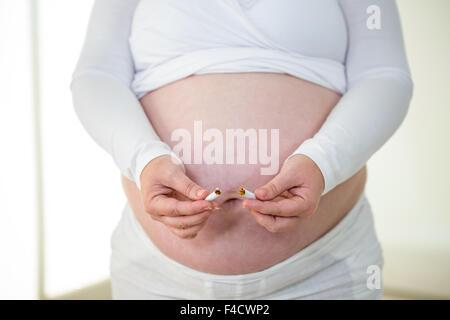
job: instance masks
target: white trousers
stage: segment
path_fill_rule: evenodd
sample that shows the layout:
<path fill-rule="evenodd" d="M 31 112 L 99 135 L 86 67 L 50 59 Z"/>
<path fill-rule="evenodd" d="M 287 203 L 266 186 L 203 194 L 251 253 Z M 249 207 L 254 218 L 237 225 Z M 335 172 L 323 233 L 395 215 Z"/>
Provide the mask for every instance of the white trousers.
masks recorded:
<path fill-rule="evenodd" d="M 122 217 L 112 236 L 111 274 L 113 295 L 113 299 L 380 299 L 382 295 L 381 272 L 383 261 L 381 248 L 375 232 L 370 204 L 363 193 L 351 211 L 329 232 L 291 257 L 263 271 L 240 275 L 218 275 L 201 272 L 185 266 L 164 255 L 147 236 L 128 205 L 125 206 Z"/>

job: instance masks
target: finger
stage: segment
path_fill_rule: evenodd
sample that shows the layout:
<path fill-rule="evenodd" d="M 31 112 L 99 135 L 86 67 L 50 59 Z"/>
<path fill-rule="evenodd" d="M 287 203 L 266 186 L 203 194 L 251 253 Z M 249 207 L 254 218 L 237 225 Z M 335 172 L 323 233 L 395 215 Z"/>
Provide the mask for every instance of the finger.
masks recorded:
<path fill-rule="evenodd" d="M 202 224 L 200 224 L 187 229 L 169 228 L 170 231 L 177 236 L 183 239 L 192 239 L 196 237 L 199 232 L 203 227 L 206 224 L 204 223 Z"/>
<path fill-rule="evenodd" d="M 283 232 L 287 231 L 296 225 L 300 221 L 300 217 L 282 217 L 266 215 L 260 213 L 252 210 L 251 213 L 257 222 L 269 231 L 272 232 Z"/>
<path fill-rule="evenodd" d="M 255 190 L 255 194 L 258 199 L 263 200 L 271 200 L 285 191 L 295 186 L 295 176 L 291 174 L 287 174 L 283 172 L 279 172 L 281 173 L 277 175 L 265 185 Z"/>
<path fill-rule="evenodd" d="M 303 213 L 308 213 L 311 207 L 310 202 L 298 196 L 295 196 L 287 199 L 283 199 L 279 201 L 262 201 L 250 199 L 246 199 L 243 204 L 244 207 L 258 212 L 262 214 L 286 217 L 303 216 Z"/>
<path fill-rule="evenodd" d="M 163 216 L 180 216 L 193 215 L 208 210 L 213 210 L 214 206 L 210 202 L 205 200 L 191 201 L 189 200 L 185 201 L 181 201 L 165 195 L 160 195 L 149 201 L 147 212 Z"/>
<path fill-rule="evenodd" d="M 158 218 L 158 222 L 159 221 L 170 227 L 178 229 L 187 229 L 198 225 L 203 223 L 207 220 L 211 213 L 211 211 L 205 211 L 198 214 L 186 216 L 171 217 L 169 216 L 161 216 Z"/>
<path fill-rule="evenodd" d="M 204 199 L 209 193 L 209 191 L 201 187 L 194 182 L 189 178 L 182 171 L 178 171 L 175 174 L 167 176 L 164 182 L 165 182 L 167 186 L 175 190 L 181 194 L 192 200 L 197 200 Z"/>

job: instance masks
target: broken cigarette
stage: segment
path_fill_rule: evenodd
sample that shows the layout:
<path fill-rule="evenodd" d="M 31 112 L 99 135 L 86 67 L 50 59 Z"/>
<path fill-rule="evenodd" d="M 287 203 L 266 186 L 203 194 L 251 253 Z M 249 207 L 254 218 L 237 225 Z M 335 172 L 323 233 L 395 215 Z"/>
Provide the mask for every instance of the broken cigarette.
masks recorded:
<path fill-rule="evenodd" d="M 210 201 L 212 201 L 219 197 L 221 194 L 221 190 L 218 188 L 217 188 L 205 198 L 205 200 Z"/>
<path fill-rule="evenodd" d="M 244 198 L 252 199 L 256 199 L 255 194 L 241 186 L 238 190 L 238 193 Z"/>

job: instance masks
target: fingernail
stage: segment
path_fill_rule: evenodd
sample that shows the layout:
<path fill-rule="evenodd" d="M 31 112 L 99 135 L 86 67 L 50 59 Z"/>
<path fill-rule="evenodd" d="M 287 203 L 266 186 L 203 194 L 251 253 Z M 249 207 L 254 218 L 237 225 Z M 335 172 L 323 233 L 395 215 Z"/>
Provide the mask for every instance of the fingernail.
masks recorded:
<path fill-rule="evenodd" d="M 219 207 L 217 207 L 213 210 L 216 211 L 222 209 Z"/>
<path fill-rule="evenodd" d="M 197 197 L 202 197 L 202 196 L 205 191 L 206 190 L 199 190 L 197 193 Z"/>
<path fill-rule="evenodd" d="M 267 193 L 268 192 L 264 189 L 262 189 L 258 191 L 259 195 L 264 198 L 266 197 Z"/>

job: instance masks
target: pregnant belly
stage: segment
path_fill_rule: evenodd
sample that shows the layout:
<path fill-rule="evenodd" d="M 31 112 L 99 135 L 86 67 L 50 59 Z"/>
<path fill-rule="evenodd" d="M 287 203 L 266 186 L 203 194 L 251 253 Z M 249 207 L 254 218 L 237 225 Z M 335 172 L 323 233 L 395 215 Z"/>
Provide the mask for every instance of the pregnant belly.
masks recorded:
<path fill-rule="evenodd" d="M 200 185 L 210 190 L 220 186 L 223 192 L 219 202 L 222 209 L 214 212 L 196 238 L 191 240 L 178 239 L 162 224 L 151 219 L 143 210 L 139 193 L 134 184 L 124 178 L 123 184 L 131 206 L 138 220 L 155 245 L 170 258 L 200 271 L 218 274 L 240 274 L 259 271 L 275 264 L 294 254 L 330 230 L 351 208 L 363 190 L 366 170 L 362 170 L 353 177 L 330 192 L 321 199 L 317 212 L 289 231 L 281 233 L 270 233 L 256 222 L 247 209 L 241 207 L 242 203 L 236 191 L 241 184 L 251 191 L 266 183 L 275 175 L 285 159 L 306 139 L 313 136 L 318 130 L 340 97 L 337 93 L 311 83 L 283 74 L 257 73 L 237 74 L 214 74 L 194 76 L 172 83 L 145 96 L 141 102 L 148 117 L 159 136 L 172 147 L 181 150 L 188 176 Z"/>

